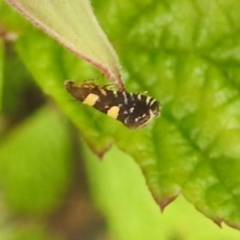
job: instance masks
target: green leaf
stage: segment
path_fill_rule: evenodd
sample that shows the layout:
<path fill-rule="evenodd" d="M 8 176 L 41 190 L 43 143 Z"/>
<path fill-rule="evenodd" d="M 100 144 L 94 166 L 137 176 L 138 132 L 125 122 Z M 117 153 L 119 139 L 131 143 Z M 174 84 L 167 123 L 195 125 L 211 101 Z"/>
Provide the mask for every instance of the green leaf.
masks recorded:
<path fill-rule="evenodd" d="M 63 116 L 56 111 L 53 107 L 47 107 L 39 111 L 9 134 L 0 145 L 0 184 L 5 198 L 12 207 L 19 211 L 29 213 L 45 213 L 58 207 L 59 198 L 65 191 L 68 185 L 70 170 L 70 144 L 68 132 L 67 123 Z"/>
<path fill-rule="evenodd" d="M 38 240 L 56 240 L 56 238 L 52 236 L 48 236 L 50 235 L 46 233 L 46 229 L 40 226 L 35 226 L 27 225 L 29 226 L 22 227 L 22 229 L 15 228 L 11 234 L 8 233 L 9 237 L 2 238 L 5 240 L 33 240 L 31 239 Z"/>
<path fill-rule="evenodd" d="M 99 162 L 93 155 L 85 145 L 83 149 L 89 178 L 88 181 L 90 185 L 91 192 L 95 200 L 97 206 L 107 219 L 107 223 L 113 236 L 117 240 L 135 239 L 140 240 L 152 239 L 177 240 L 201 240 L 205 239 L 218 240 L 226 240 L 228 239 L 235 240 L 239 239 L 239 233 L 224 224 L 223 228 L 219 228 L 215 225 L 210 223 L 199 213 L 181 196 L 162 213 L 156 203 L 152 201 L 152 197 L 146 185 L 145 180 L 140 170 L 130 157 L 125 154 L 114 147 L 106 154 L 103 162 Z"/>
<path fill-rule="evenodd" d="M 122 89 L 123 87 L 121 80 L 119 61 L 115 52 L 94 15 L 89 0 L 73 0 L 69 2 L 58 0 L 46 1 L 39 4 L 39 1 L 35 0 L 8 0 L 9 3 L 37 26 L 39 27 L 66 47 L 79 56 L 88 61 L 97 67 L 111 80 Z"/>
<path fill-rule="evenodd" d="M 0 114 L 2 111 L 2 100 L 3 96 L 2 98 L 3 84 L 3 70 L 4 66 L 3 68 L 4 62 L 4 45 L 2 40 L 0 38 Z"/>
<path fill-rule="evenodd" d="M 127 129 L 117 122 L 89 107 L 76 102 L 69 101 L 70 97 L 63 88 L 63 81 L 68 78 L 81 81 L 92 71 L 89 67 L 47 38 L 37 32 L 28 32 L 17 41 L 17 50 L 20 56 L 44 92 L 52 96 L 67 115 L 78 127 L 89 144 L 100 156 L 114 141 L 120 149 L 134 158 L 141 168 L 149 188 L 157 203 L 163 208 L 181 193 L 200 211 L 220 225 L 222 221 L 236 228 L 240 228 L 240 203 L 239 178 L 240 166 L 239 162 L 240 154 L 240 105 L 239 88 L 240 84 L 239 51 L 240 4 L 238 0 L 224 1 L 179 1 L 175 0 L 168 2 L 134 1 L 98 1 L 96 11 L 102 24 L 117 47 L 120 54 L 124 75 L 127 80 L 127 89 L 132 92 L 137 91 L 148 91 L 150 95 L 160 100 L 163 106 L 162 116 L 147 128 L 134 131 Z"/>

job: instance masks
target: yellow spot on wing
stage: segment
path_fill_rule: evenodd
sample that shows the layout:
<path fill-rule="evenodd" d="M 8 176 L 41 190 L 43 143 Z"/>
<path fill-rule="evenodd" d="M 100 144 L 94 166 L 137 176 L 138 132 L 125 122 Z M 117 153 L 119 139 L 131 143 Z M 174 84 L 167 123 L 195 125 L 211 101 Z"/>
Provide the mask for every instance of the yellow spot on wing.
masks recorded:
<path fill-rule="evenodd" d="M 107 95 L 107 93 L 104 89 L 100 88 L 99 87 L 100 92 L 105 96 Z"/>
<path fill-rule="evenodd" d="M 114 106 L 112 107 L 107 111 L 107 115 L 111 117 L 116 119 L 118 117 L 119 111 L 120 110 L 118 106 Z"/>
<path fill-rule="evenodd" d="M 84 100 L 83 103 L 89 105 L 90 106 L 94 106 L 97 101 L 99 98 L 100 97 L 95 94 L 90 93 Z"/>

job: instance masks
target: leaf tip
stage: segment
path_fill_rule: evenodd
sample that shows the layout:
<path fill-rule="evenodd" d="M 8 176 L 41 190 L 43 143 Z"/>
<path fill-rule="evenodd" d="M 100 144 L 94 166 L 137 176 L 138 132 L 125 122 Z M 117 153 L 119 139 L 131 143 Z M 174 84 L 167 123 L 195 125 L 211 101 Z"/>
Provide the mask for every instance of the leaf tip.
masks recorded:
<path fill-rule="evenodd" d="M 106 152 L 111 148 L 113 143 L 112 142 L 105 145 L 106 146 L 98 149 L 92 144 L 88 142 L 87 141 L 88 145 L 94 154 L 101 160 L 103 160 L 103 158 Z"/>
<path fill-rule="evenodd" d="M 218 218 L 217 219 L 213 219 L 214 223 L 217 224 L 221 229 L 222 227 L 222 219 Z"/>
<path fill-rule="evenodd" d="M 166 206 L 176 199 L 178 197 L 178 193 L 177 195 L 169 197 L 166 198 L 160 201 L 158 201 L 158 203 L 160 207 L 162 214 L 164 211 Z"/>

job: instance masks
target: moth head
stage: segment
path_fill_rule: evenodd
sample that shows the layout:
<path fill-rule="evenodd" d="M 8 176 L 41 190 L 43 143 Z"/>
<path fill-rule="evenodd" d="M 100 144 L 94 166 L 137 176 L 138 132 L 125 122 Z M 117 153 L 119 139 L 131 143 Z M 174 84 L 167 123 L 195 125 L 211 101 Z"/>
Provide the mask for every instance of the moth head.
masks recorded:
<path fill-rule="evenodd" d="M 160 106 L 157 100 L 151 98 L 151 101 L 148 103 L 144 105 L 142 103 L 140 106 L 138 105 L 134 107 L 130 108 L 129 113 L 132 109 L 132 113 L 127 115 L 124 121 L 124 123 L 127 127 L 132 128 L 139 128 L 143 127 L 147 125 L 154 119 L 160 116 Z"/>

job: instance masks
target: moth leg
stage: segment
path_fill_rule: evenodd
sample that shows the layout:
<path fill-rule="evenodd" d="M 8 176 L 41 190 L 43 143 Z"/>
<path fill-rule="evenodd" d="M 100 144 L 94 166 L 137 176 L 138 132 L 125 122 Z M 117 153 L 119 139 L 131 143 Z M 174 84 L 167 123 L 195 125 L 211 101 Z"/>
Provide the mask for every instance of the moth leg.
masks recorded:
<path fill-rule="evenodd" d="M 116 86 L 113 84 L 108 84 L 101 87 L 105 90 L 107 90 L 113 91 L 117 90 Z"/>
<path fill-rule="evenodd" d="M 103 78 L 104 76 L 104 74 L 102 74 L 102 75 L 96 78 L 90 79 L 88 79 L 84 80 L 84 84 L 85 82 L 88 83 L 94 83 L 99 80 Z"/>

